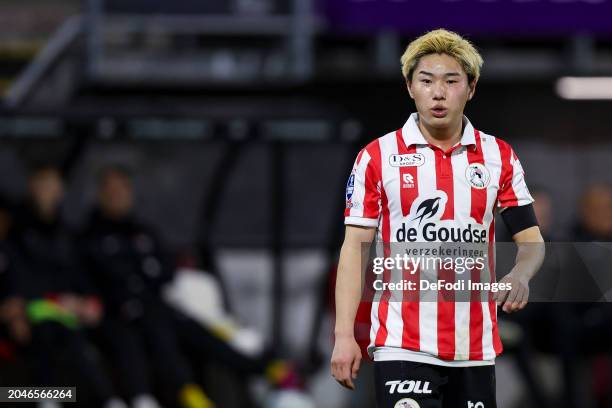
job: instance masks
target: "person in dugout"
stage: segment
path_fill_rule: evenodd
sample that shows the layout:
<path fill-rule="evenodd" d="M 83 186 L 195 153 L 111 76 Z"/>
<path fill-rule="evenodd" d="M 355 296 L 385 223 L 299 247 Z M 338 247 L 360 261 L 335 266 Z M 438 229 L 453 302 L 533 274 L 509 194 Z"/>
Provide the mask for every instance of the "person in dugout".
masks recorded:
<path fill-rule="evenodd" d="M 19 294 L 18 290 L 19 284 L 17 271 L 19 267 L 14 247 L 9 238 L 14 222 L 14 207 L 7 197 L 0 195 L 0 360 L 13 360 L 18 349 L 28 344 L 30 339 L 30 327 L 25 310 L 25 301 Z"/>
<path fill-rule="evenodd" d="M 72 233 L 63 221 L 61 215 L 61 208 L 64 192 L 64 185 L 60 170 L 53 165 L 44 164 L 33 167 L 29 174 L 27 198 L 17 212 L 17 221 L 11 239 L 13 251 L 12 261 L 15 268 L 13 272 L 18 278 L 13 294 L 25 300 L 25 312 L 30 326 L 13 326 L 13 336 L 25 342 L 29 340 L 28 359 L 32 377 L 32 384 L 38 386 L 59 386 L 77 383 L 86 385 L 96 406 L 108 408 L 121 408 L 126 406 L 116 395 L 114 388 L 85 332 L 85 327 L 97 325 L 102 315 L 100 303 L 96 297 L 78 260 L 78 254 Z M 72 370 L 61 369 L 68 367 Z M 71 373 L 74 377 L 67 377 Z"/>
<path fill-rule="evenodd" d="M 80 238 L 84 258 L 102 296 L 106 312 L 106 320 L 101 327 L 106 327 L 106 340 L 113 344 L 116 359 L 129 368 L 133 357 L 122 348 L 126 341 L 142 345 L 147 354 L 138 357 L 150 363 L 161 384 L 170 389 L 170 393 L 182 407 L 191 408 L 214 407 L 214 403 L 204 392 L 197 381 L 190 361 L 201 363 L 214 360 L 228 366 L 240 375 L 265 375 L 271 385 L 281 388 L 297 387 L 300 383 L 292 365 L 267 353 L 257 359 L 247 356 L 230 347 L 224 340 L 205 327 L 168 304 L 162 297 L 162 287 L 173 279 L 174 265 L 170 262 L 158 237 L 154 230 L 134 216 L 134 196 L 131 177 L 127 169 L 119 166 L 108 166 L 101 170 L 98 178 L 97 203 Z M 141 384 L 142 389 L 151 388 L 147 384 Z"/>

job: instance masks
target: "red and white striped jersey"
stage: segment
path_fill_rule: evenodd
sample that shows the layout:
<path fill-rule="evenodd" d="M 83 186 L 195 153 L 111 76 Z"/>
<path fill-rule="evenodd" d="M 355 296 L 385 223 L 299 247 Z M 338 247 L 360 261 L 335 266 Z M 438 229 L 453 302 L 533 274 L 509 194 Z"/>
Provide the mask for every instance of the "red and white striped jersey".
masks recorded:
<path fill-rule="evenodd" d="M 464 116 L 464 130 L 460 142 L 446 152 L 426 141 L 418 127 L 418 114 L 413 112 L 402 128 L 374 140 L 359 152 L 347 184 L 346 199 L 345 224 L 376 227 L 378 242 L 418 242 L 431 241 L 419 227 L 422 220 L 421 213 L 424 207 L 429 210 L 428 219 L 435 242 L 440 238 L 435 235 L 436 225 L 446 227 L 444 231 L 470 231 L 488 242 L 489 251 L 494 244 L 494 213 L 505 208 L 530 204 L 533 200 L 526 185 L 522 167 L 512 148 L 502 140 L 474 129 L 468 119 Z M 418 356 L 428 356 L 440 363 L 492 363 L 502 350 L 497 325 L 497 307 L 491 298 L 487 301 L 447 302 L 413 301 L 389 302 L 384 296 L 372 302 L 370 338 L 368 353 L 374 359 L 374 351 L 407 352 L 419 362 Z M 408 237 L 406 230 L 419 231 Z"/>

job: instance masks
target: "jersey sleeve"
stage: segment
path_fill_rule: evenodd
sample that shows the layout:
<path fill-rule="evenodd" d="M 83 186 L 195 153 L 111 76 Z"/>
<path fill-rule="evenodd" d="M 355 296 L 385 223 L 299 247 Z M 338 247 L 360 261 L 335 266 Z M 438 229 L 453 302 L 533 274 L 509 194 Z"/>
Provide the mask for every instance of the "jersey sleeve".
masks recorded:
<path fill-rule="evenodd" d="M 502 211 L 506 208 L 527 205 L 535 202 L 529 191 L 525 180 L 525 176 L 523 168 L 515 152 L 510 146 L 506 145 L 502 150 L 502 171 L 500 183 L 500 187 L 497 198 L 498 206 Z"/>
<path fill-rule="evenodd" d="M 379 222 L 379 217 L 381 210 L 380 191 L 381 187 L 380 172 L 375 162 L 365 147 L 358 155 L 346 185 L 346 193 L 345 224 L 372 227 L 377 227 Z"/>

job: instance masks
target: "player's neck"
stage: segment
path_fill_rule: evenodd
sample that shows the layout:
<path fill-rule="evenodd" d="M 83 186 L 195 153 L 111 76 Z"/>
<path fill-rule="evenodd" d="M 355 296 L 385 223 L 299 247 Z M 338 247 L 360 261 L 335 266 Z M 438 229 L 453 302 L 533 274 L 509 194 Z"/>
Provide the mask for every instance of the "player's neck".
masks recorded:
<path fill-rule="evenodd" d="M 451 148 L 458 143 L 461 139 L 463 131 L 463 119 L 461 116 L 457 122 L 446 128 L 433 128 L 428 126 L 421 120 L 417 119 L 417 123 L 420 130 L 425 139 L 431 144 L 440 148 L 445 151 Z"/>

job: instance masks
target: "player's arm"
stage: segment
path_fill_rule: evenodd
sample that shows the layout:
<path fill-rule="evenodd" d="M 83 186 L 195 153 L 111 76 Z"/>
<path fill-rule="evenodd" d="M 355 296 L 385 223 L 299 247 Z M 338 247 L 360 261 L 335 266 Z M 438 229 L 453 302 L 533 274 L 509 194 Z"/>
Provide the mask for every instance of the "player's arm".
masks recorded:
<path fill-rule="evenodd" d="M 528 302 L 529 292 L 529 282 L 541 267 L 545 254 L 545 245 L 533 211 L 532 204 L 506 209 L 502 214 L 504 221 L 511 232 L 513 240 L 517 245 L 517 253 L 513 269 L 500 282 L 511 284 L 511 289 L 495 292 L 493 298 L 502 308 L 507 313 L 515 312 L 524 308 Z"/>
<path fill-rule="evenodd" d="M 336 314 L 335 337 L 335 344 L 331 361 L 332 376 L 342 385 L 350 389 L 354 389 L 353 379 L 356 378 L 361 359 L 361 351 L 354 337 L 354 323 L 362 292 L 362 277 L 366 263 L 363 257 L 367 252 L 376 232 L 376 228 L 347 225 L 344 242 L 341 249 L 338 267 L 335 291 Z"/>

